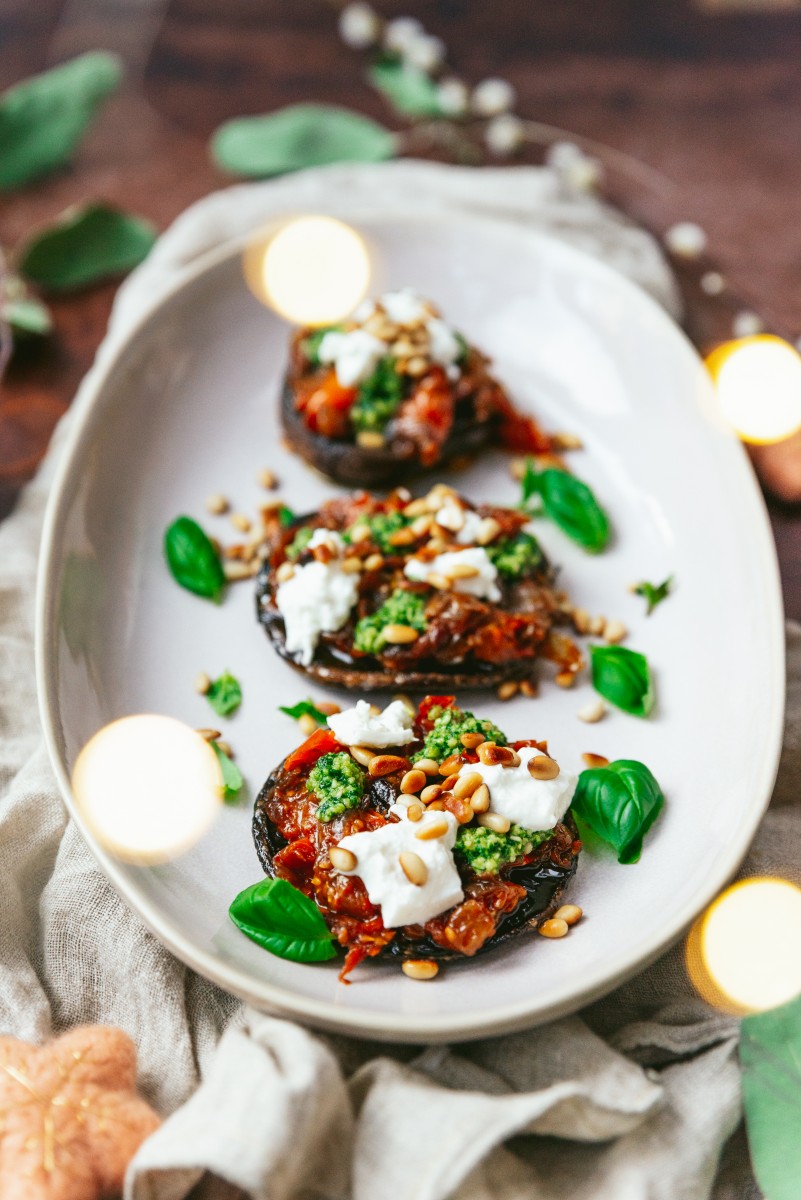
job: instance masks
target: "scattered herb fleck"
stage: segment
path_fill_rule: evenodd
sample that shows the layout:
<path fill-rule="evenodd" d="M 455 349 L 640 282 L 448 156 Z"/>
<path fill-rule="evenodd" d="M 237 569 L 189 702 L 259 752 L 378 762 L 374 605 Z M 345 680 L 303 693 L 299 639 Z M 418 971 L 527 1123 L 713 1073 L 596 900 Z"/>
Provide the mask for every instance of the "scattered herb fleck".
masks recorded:
<path fill-rule="evenodd" d="M 292 718 L 296 720 L 305 715 L 311 716 L 319 725 L 324 726 L 327 724 L 327 716 L 316 707 L 311 700 L 305 700 L 297 703 L 293 706 L 279 706 L 279 710 Z"/>
<path fill-rule="evenodd" d="M 650 616 L 654 609 L 667 598 L 671 591 L 674 576 L 670 576 L 659 585 L 655 585 L 647 581 L 642 581 L 634 586 L 633 592 L 646 600 L 646 615 Z"/>
<path fill-rule="evenodd" d="M 210 743 L 216 755 L 221 768 L 223 784 L 223 798 L 226 804 L 235 801 L 244 785 L 244 779 L 239 769 L 230 757 L 221 749 L 215 739 Z"/>
<path fill-rule="evenodd" d="M 205 694 L 207 699 L 219 716 L 228 716 L 238 709 L 242 701 L 241 685 L 231 673 L 226 671 L 218 678 L 212 682 Z"/>
<path fill-rule="evenodd" d="M 305 550 L 313 537 L 314 531 L 311 527 L 306 526 L 300 529 L 293 540 L 286 549 L 286 557 L 292 561 L 296 561 Z"/>

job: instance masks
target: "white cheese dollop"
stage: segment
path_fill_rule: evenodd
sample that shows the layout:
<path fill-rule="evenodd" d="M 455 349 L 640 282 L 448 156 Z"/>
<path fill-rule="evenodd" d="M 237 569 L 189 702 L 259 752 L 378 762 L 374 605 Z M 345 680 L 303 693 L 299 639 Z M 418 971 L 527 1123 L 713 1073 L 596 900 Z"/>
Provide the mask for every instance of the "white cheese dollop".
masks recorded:
<path fill-rule="evenodd" d="M 447 812 L 425 812 L 419 821 L 413 823 L 403 814 L 400 821 L 387 824 L 376 830 L 349 835 L 341 839 L 339 845 L 356 855 L 357 863 L 353 870 L 345 873 L 361 877 L 371 902 L 380 907 L 384 924 L 388 929 L 410 924 L 423 924 L 461 901 L 464 895 L 453 855 L 458 825 L 453 815 Z M 399 861 L 400 853 L 411 850 L 421 858 L 427 869 L 427 879 L 423 885 L 412 884 L 405 875 Z M 442 836 L 428 840 L 420 840 L 416 834 L 430 825 L 444 820 L 449 828 Z"/>
<path fill-rule="evenodd" d="M 414 740 L 415 736 L 412 726 L 413 717 L 406 704 L 399 700 L 391 702 L 380 715 L 374 715 L 368 702 L 360 699 L 354 707 L 330 716 L 327 723 L 341 744 L 350 746 L 357 745 L 379 748 L 404 745 Z"/>
<path fill-rule="evenodd" d="M 380 359 L 386 354 L 387 348 L 385 343 L 362 328 L 347 332 L 331 331 L 322 338 L 318 352 L 320 362 L 334 364 L 338 382 L 343 387 L 353 387 L 371 375 L 374 371 Z"/>
<path fill-rule="evenodd" d="M 316 547 L 323 545 L 327 546 L 335 555 L 340 556 L 346 548 L 346 544 L 342 536 L 338 531 L 330 530 L 326 528 L 315 528 L 307 545 L 307 549 L 312 550 Z"/>
<path fill-rule="evenodd" d="M 549 780 L 536 780 L 528 773 L 527 762 L 543 753 L 535 747 L 523 747 L 518 752 L 521 761 L 519 767 L 504 767 L 500 765 L 487 765 L 481 762 L 466 764 L 460 769 L 459 775 L 480 774 L 490 793 L 490 811 L 508 818 L 511 822 L 531 831 L 550 830 L 562 819 L 570 804 L 577 785 L 577 776 L 562 769 L 556 778 Z"/>
<path fill-rule="evenodd" d="M 425 320 L 430 317 L 430 312 L 426 306 L 422 297 L 412 288 L 405 288 L 395 292 L 387 293 L 380 297 L 380 302 L 390 321 L 403 326 L 416 321 Z"/>
<path fill-rule="evenodd" d="M 321 633 L 337 631 L 345 624 L 358 597 L 358 575 L 345 573 L 336 560 L 329 563 L 314 561 L 298 568 L 290 579 L 280 584 L 276 592 L 276 604 L 284 620 L 287 652 L 299 655 L 299 661 L 306 666 L 310 665 Z"/>
<path fill-rule="evenodd" d="M 445 552 L 428 561 L 412 558 L 407 561 L 404 572 L 408 578 L 418 582 L 426 582 L 431 574 L 450 576 L 452 569 L 456 566 L 466 565 L 475 568 L 477 573 L 467 578 L 459 577 L 453 578 L 453 590 L 495 601 L 501 600 L 501 592 L 497 584 L 497 571 L 483 547 L 472 547 L 464 550 Z"/>
<path fill-rule="evenodd" d="M 462 347 L 453 329 L 439 318 L 429 318 L 426 323 L 430 339 L 430 350 L 431 358 L 436 362 L 446 367 L 454 365 L 462 353 Z"/>

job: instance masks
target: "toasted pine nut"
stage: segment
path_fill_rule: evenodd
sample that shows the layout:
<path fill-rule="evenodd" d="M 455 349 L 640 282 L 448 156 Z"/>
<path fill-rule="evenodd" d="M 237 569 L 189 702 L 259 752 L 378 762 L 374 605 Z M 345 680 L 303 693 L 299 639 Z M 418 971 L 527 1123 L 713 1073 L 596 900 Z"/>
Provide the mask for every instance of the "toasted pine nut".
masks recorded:
<path fill-rule="evenodd" d="M 420 803 L 414 802 L 407 806 L 406 815 L 409 820 L 416 823 L 421 820 L 424 810 L 423 806 Z"/>
<path fill-rule="evenodd" d="M 378 754 L 371 758 L 368 768 L 370 775 L 374 777 L 382 777 L 400 771 L 409 771 L 411 764 L 408 759 L 396 755 Z"/>
<path fill-rule="evenodd" d="M 208 674 L 202 671 L 196 678 L 194 683 L 195 689 L 199 694 L 206 694 L 209 690 L 211 686 L 211 680 Z"/>
<path fill-rule="evenodd" d="M 345 872 L 353 870 L 357 864 L 357 858 L 351 851 L 346 848 L 338 846 L 334 846 L 329 848 L 329 858 L 333 867 L 337 870 Z"/>
<path fill-rule="evenodd" d="M 474 813 L 469 798 L 461 798 L 457 797 L 452 793 L 446 793 L 443 797 L 443 802 L 446 809 L 452 814 L 460 825 L 468 824 L 473 819 Z"/>
<path fill-rule="evenodd" d="M 530 698 L 535 698 L 538 694 L 538 686 L 533 680 L 524 680 L 520 682 L 519 687 L 520 694 Z"/>
<path fill-rule="evenodd" d="M 520 756 L 509 747 L 500 746 L 492 742 L 484 742 L 477 749 L 479 760 L 486 765 L 501 765 L 505 767 L 517 767 L 520 763 Z"/>
<path fill-rule="evenodd" d="M 441 786 L 443 792 L 448 792 L 453 790 L 460 777 L 458 772 L 455 773 L 445 778 Z"/>
<path fill-rule="evenodd" d="M 528 770 L 530 775 L 537 780 L 550 780 L 558 777 L 560 770 L 558 763 L 553 759 L 545 755 L 538 755 L 528 761 Z"/>
<path fill-rule="evenodd" d="M 450 754 L 439 766 L 439 774 L 445 777 L 447 777 L 456 772 L 458 772 L 462 764 L 461 756 L 458 754 Z"/>
<path fill-rule="evenodd" d="M 425 773 L 418 768 L 413 768 L 403 776 L 401 783 L 401 792 L 404 794 L 417 794 L 426 786 L 426 778 Z"/>
<path fill-rule="evenodd" d="M 482 827 L 487 828 L 494 832 L 500 833 L 504 833 L 508 832 L 511 826 L 510 820 L 506 817 L 494 812 L 485 812 L 478 815 L 477 822 Z"/>
<path fill-rule="evenodd" d="M 355 556 L 348 556 L 341 562 L 341 568 L 344 573 L 351 574 L 361 573 L 363 566 L 362 560 Z"/>
<path fill-rule="evenodd" d="M 306 713 L 301 715 L 298 721 L 298 725 L 301 732 L 307 737 L 316 731 L 319 727 L 317 722 L 311 714 Z"/>
<path fill-rule="evenodd" d="M 364 567 L 366 570 L 373 571 L 378 570 L 383 567 L 385 561 L 383 555 L 378 552 L 367 557 L 364 561 Z"/>
<path fill-rule="evenodd" d="M 554 919 L 561 919 L 569 926 L 573 926 L 580 920 L 583 915 L 583 911 L 579 906 L 567 904 L 558 908 L 554 915 Z"/>
<path fill-rule="evenodd" d="M 429 364 L 425 358 L 421 356 L 416 356 L 408 360 L 406 367 L 406 372 L 413 377 L 420 377 L 426 373 Z"/>
<path fill-rule="evenodd" d="M 582 758 L 587 767 L 593 769 L 608 766 L 610 760 L 607 757 L 588 752 L 582 754 Z"/>
<path fill-rule="evenodd" d="M 405 960 L 402 965 L 402 970 L 405 975 L 411 979 L 419 981 L 427 981 L 435 978 L 439 971 L 439 967 L 436 962 L 429 960 Z"/>
<path fill-rule="evenodd" d="M 512 478 L 518 481 L 522 480 L 526 472 L 527 466 L 527 461 L 523 458 L 517 458 L 510 460 L 509 469 Z"/>
<path fill-rule="evenodd" d="M 426 535 L 430 529 L 433 519 L 432 514 L 423 514 L 415 519 L 409 527 L 412 533 L 418 538 Z"/>
<path fill-rule="evenodd" d="M 589 628 L 590 634 L 594 636 L 600 636 L 603 634 L 606 624 L 606 618 L 600 615 L 591 618 Z"/>
<path fill-rule="evenodd" d="M 437 572 L 431 572 L 426 577 L 426 583 L 438 590 L 451 590 L 453 582 L 451 578 Z"/>
<path fill-rule="evenodd" d="M 429 504 L 427 498 L 418 498 L 408 503 L 403 510 L 404 515 L 412 519 L 425 515 L 430 515 Z"/>
<path fill-rule="evenodd" d="M 350 535 L 352 543 L 368 540 L 371 536 L 371 532 L 369 526 L 365 524 L 356 524 L 351 531 Z"/>
<path fill-rule="evenodd" d="M 577 607 L 573 609 L 572 616 L 574 626 L 577 632 L 583 635 L 588 633 L 590 628 L 590 613 L 584 608 Z"/>
<path fill-rule="evenodd" d="M 359 746 L 349 746 L 350 752 L 353 758 L 361 765 L 369 768 L 371 762 L 376 755 L 374 750 L 367 747 Z"/>
<path fill-rule="evenodd" d="M 260 486 L 267 490 L 272 490 L 276 488 L 278 482 L 275 474 L 272 470 L 265 468 L 259 473 L 258 480 Z"/>
<path fill-rule="evenodd" d="M 474 813 L 484 813 L 488 811 L 490 802 L 490 797 L 488 788 L 486 784 L 483 784 L 472 793 L 470 800 L 470 804 Z"/>
<path fill-rule="evenodd" d="M 473 578 L 479 575 L 479 569 L 469 564 L 457 563 L 450 568 L 450 574 L 452 579 L 466 579 Z"/>
<path fill-rule="evenodd" d="M 448 549 L 448 544 L 439 537 L 436 537 L 429 540 L 422 549 L 433 556 L 441 553 Z"/>
<path fill-rule="evenodd" d="M 477 541 L 480 546 L 486 545 L 493 541 L 501 531 L 501 527 L 498 521 L 492 517 L 484 517 L 477 528 Z"/>
<path fill-rule="evenodd" d="M 545 921 L 538 927 L 538 931 L 542 936 L 553 939 L 563 938 L 568 932 L 568 925 L 566 921 L 560 918 L 552 918 Z"/>
<path fill-rule="evenodd" d="M 337 714 L 341 712 L 340 706 L 334 702 L 328 701 L 319 701 L 316 705 L 320 712 L 328 716 Z"/>
<path fill-rule="evenodd" d="M 616 644 L 622 641 L 627 635 L 628 631 L 626 626 L 620 620 L 610 620 L 606 622 L 603 632 L 603 636 L 606 642 L 610 644 Z"/>
<path fill-rule="evenodd" d="M 255 574 L 258 569 L 258 565 L 239 561 L 226 562 L 223 569 L 227 581 L 231 582 L 235 582 L 250 578 Z"/>
<path fill-rule="evenodd" d="M 429 811 L 437 811 L 442 812 L 447 811 L 445 801 L 441 799 L 437 799 L 428 804 L 427 809 Z M 446 796 L 448 793 L 441 793 Z"/>
<path fill-rule="evenodd" d="M 446 820 L 438 820 L 426 825 L 414 835 L 418 840 L 433 840 L 442 836 L 448 832 L 449 826 Z"/>
<path fill-rule="evenodd" d="M 576 677 L 575 673 L 571 671 L 561 671 L 555 677 L 555 683 L 562 688 L 569 688 L 574 685 Z"/>
<path fill-rule="evenodd" d="M 230 506 L 229 502 L 225 496 L 219 493 L 212 493 L 206 498 L 205 505 L 208 512 L 214 515 L 221 515 L 227 512 Z"/>
<path fill-rule="evenodd" d="M 290 562 L 287 561 L 282 563 L 277 569 L 276 574 L 276 578 L 279 583 L 286 582 L 294 576 L 295 570 L 294 565 Z"/>
<path fill-rule="evenodd" d="M 467 750 L 472 750 L 486 740 L 485 735 L 479 732 L 466 732 L 460 735 L 460 742 Z"/>
<path fill-rule="evenodd" d="M 233 527 L 242 532 L 249 532 L 252 527 L 252 521 L 243 513 L 236 512 L 231 515 L 230 520 Z"/>
<path fill-rule="evenodd" d="M 554 449 L 559 451 L 562 450 L 583 449 L 583 444 L 580 438 L 574 434 L 566 431 L 562 431 L 550 435 L 550 440 Z"/>
<path fill-rule="evenodd" d="M 418 759 L 415 764 L 417 768 L 423 771 L 427 775 L 438 775 L 440 770 L 440 765 L 434 760 L 430 758 Z"/>
<path fill-rule="evenodd" d="M 459 799 L 466 798 L 472 795 L 483 783 L 483 778 L 479 773 L 474 772 L 459 777 L 453 788 L 454 796 Z"/>
<path fill-rule="evenodd" d="M 439 799 L 443 790 L 439 785 L 431 784 L 421 790 L 420 797 L 421 801 L 427 805 Z"/>
<path fill-rule="evenodd" d="M 221 737 L 221 732 L 217 730 L 209 728 L 200 728 L 195 731 L 207 742 L 215 741 Z"/>
<path fill-rule="evenodd" d="M 577 711 L 577 715 L 579 719 L 587 723 L 595 723 L 602 719 L 606 711 L 605 703 L 601 697 L 596 697 L 590 701 Z"/>
<path fill-rule="evenodd" d="M 220 751 L 229 758 L 233 758 L 234 754 L 230 744 L 223 740 L 223 739 L 219 737 L 216 739 L 216 743 Z"/>
<path fill-rule="evenodd" d="M 384 447 L 385 443 L 385 438 L 380 432 L 376 431 L 363 430 L 358 433 L 356 439 L 357 443 L 361 448 L 368 449 L 379 449 Z"/>
<path fill-rule="evenodd" d="M 415 535 L 411 527 L 409 526 L 398 530 L 389 537 L 390 546 L 403 548 L 411 545 L 415 540 Z"/>
<path fill-rule="evenodd" d="M 382 632 L 383 641 L 391 645 L 402 645 L 412 643 L 419 639 L 419 634 L 417 630 L 408 625 L 393 623 L 385 627 Z"/>
<path fill-rule="evenodd" d="M 509 700 L 517 694 L 519 685 L 515 680 L 510 680 L 501 684 L 497 689 L 497 695 L 500 700 L 505 701 Z"/>
<path fill-rule="evenodd" d="M 419 855 L 411 851 L 404 851 L 399 856 L 399 862 L 404 874 L 411 884 L 418 886 L 423 886 L 426 882 L 428 878 L 428 871 L 426 865 Z"/>

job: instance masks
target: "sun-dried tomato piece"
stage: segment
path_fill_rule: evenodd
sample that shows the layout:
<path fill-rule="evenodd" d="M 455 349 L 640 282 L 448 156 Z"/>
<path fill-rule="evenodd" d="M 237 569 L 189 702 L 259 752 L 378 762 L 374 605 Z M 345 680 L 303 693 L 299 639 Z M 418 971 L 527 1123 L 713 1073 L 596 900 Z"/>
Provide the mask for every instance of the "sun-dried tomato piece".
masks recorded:
<path fill-rule="evenodd" d="M 322 728 L 315 731 L 312 735 L 287 757 L 284 764 L 284 769 L 288 772 L 303 767 L 311 767 L 326 753 L 337 751 L 343 749 L 331 730 Z"/>
<path fill-rule="evenodd" d="M 427 695 L 419 704 L 417 715 L 416 722 L 420 729 L 426 732 L 432 728 L 434 722 L 429 717 L 430 710 L 435 707 L 446 708 L 452 707 L 455 702 L 456 697 L 452 695 Z"/>

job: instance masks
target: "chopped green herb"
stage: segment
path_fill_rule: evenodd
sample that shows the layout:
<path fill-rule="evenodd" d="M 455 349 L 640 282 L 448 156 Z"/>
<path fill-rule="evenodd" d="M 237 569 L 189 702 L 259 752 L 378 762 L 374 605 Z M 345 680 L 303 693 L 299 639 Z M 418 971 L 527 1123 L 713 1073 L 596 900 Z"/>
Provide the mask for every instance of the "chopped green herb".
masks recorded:
<path fill-rule="evenodd" d="M 287 506 L 282 504 L 278 511 L 279 520 L 282 527 L 289 527 L 296 519 L 296 515 L 292 509 Z"/>
<path fill-rule="evenodd" d="M 384 630 L 391 624 L 409 625 L 421 633 L 425 631 L 427 624 L 425 618 L 425 599 L 419 594 L 406 589 L 396 589 L 373 614 L 361 618 L 356 625 L 354 633 L 354 648 L 362 653 L 374 655 L 382 649 L 385 643 Z"/>
<path fill-rule="evenodd" d="M 501 833 L 479 826 L 460 826 L 454 851 L 479 875 L 497 875 L 502 867 L 530 853 L 533 848 L 553 835 L 553 830 L 533 832 L 514 824 L 507 833 Z"/>
<path fill-rule="evenodd" d="M 324 337 L 330 332 L 338 332 L 342 330 L 342 326 L 337 324 L 320 327 L 316 329 L 303 339 L 301 348 L 304 355 L 310 364 L 315 367 L 320 366 L 319 351 Z"/>
<path fill-rule="evenodd" d="M 463 366 L 466 362 L 470 352 L 470 345 L 464 336 L 460 332 L 455 332 L 454 336 L 460 348 L 460 352 L 457 361 L 457 365 Z"/>
<path fill-rule="evenodd" d="M 370 529 L 371 539 L 384 554 L 389 554 L 395 552 L 396 548 L 392 546 L 390 539 L 393 534 L 406 527 L 411 523 L 411 519 L 398 510 L 394 510 L 386 513 L 378 513 L 368 517 L 359 518 L 344 536 L 347 542 L 351 541 L 352 530 L 357 527 L 366 526 Z"/>
<path fill-rule="evenodd" d="M 183 516 L 175 520 L 166 530 L 164 538 L 164 551 L 170 571 L 178 584 L 197 595 L 219 602 L 226 587 L 225 574 L 218 554 L 204 530 L 191 518 Z"/>
<path fill-rule="evenodd" d="M 618 645 L 606 646 L 591 645 L 590 650 L 593 688 L 606 699 L 627 713 L 640 717 L 647 717 L 653 709 L 655 698 L 653 683 L 647 658 L 643 654 Z"/>
<path fill-rule="evenodd" d="M 304 527 L 299 530 L 294 539 L 289 545 L 286 550 L 286 554 L 287 558 L 293 561 L 297 560 L 307 547 L 313 536 L 314 530 L 310 527 Z"/>
<path fill-rule="evenodd" d="M 336 955 L 333 937 L 315 903 L 287 881 L 279 879 L 265 879 L 239 893 L 228 910 L 232 920 L 245 935 L 276 956 L 298 962 L 317 962 L 329 960 Z"/>
<path fill-rule="evenodd" d="M 540 511 L 537 506 L 538 500 L 542 511 L 572 539 L 589 552 L 596 553 L 606 549 L 610 535 L 610 527 L 608 518 L 588 486 L 567 471 L 556 468 L 547 468 L 539 472 L 533 460 L 528 459 L 522 483 L 522 509 L 535 515 Z"/>
<path fill-rule="evenodd" d="M 347 752 L 329 752 L 319 759 L 307 778 L 307 789 L 314 794 L 319 803 L 316 816 L 322 822 L 327 822 L 349 810 L 358 807 L 364 793 L 365 773 Z"/>
<path fill-rule="evenodd" d="M 646 581 L 639 582 L 633 589 L 634 593 L 646 599 L 646 615 L 650 615 L 659 604 L 667 598 L 671 591 L 673 582 L 673 576 L 669 576 L 663 583 L 656 585 Z"/>
<path fill-rule="evenodd" d="M 463 749 L 459 738 L 463 733 L 476 732 L 483 734 L 486 739 L 500 745 L 507 745 L 507 739 L 504 733 L 488 719 L 477 718 L 471 713 L 454 707 L 442 708 L 435 706 L 429 710 L 428 717 L 435 723 L 426 735 L 423 747 L 413 759 L 430 758 L 440 762 Z"/>
<path fill-rule="evenodd" d="M 215 739 L 210 744 L 217 757 L 222 772 L 223 788 L 223 798 L 226 803 L 234 801 L 244 785 L 244 779 L 239 769 L 230 757 L 221 749 Z"/>
<path fill-rule="evenodd" d="M 359 387 L 356 400 L 350 410 L 350 419 L 357 432 L 380 432 L 398 409 L 404 397 L 404 378 L 397 372 L 394 358 L 386 357 L 380 360 L 375 370 Z"/>
<path fill-rule="evenodd" d="M 311 716 L 319 725 L 323 726 L 327 724 L 327 716 L 320 711 L 310 700 L 305 701 L 301 701 L 290 707 L 283 706 L 279 706 L 279 710 L 292 718 L 296 720 L 305 715 Z"/>
<path fill-rule="evenodd" d="M 500 574 L 513 578 L 534 572 L 542 563 L 543 557 L 539 542 L 530 534 L 522 532 L 485 547 L 488 556 Z"/>
<path fill-rule="evenodd" d="M 242 694 L 241 687 L 238 681 L 233 675 L 226 671 L 217 679 L 212 682 L 206 694 L 207 699 L 218 715 L 227 716 L 233 713 L 240 705 L 242 701 Z"/>

